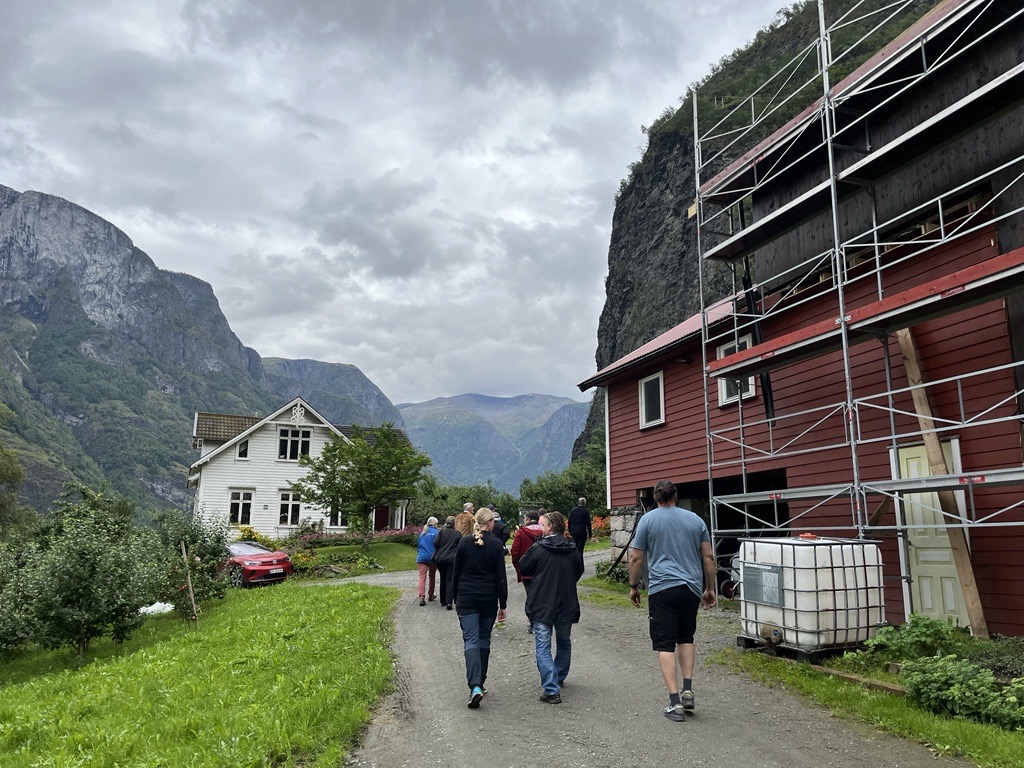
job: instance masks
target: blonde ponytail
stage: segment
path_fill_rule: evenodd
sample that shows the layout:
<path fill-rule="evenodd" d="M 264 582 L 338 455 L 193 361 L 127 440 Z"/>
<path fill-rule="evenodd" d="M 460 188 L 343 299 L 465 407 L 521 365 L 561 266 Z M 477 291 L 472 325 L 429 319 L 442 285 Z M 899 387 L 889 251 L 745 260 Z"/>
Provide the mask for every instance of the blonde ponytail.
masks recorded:
<path fill-rule="evenodd" d="M 478 511 L 475 516 L 473 536 L 474 535 L 476 546 L 482 547 L 484 544 L 483 536 L 484 528 L 487 524 L 494 520 L 495 514 L 492 510 L 485 508 Z"/>

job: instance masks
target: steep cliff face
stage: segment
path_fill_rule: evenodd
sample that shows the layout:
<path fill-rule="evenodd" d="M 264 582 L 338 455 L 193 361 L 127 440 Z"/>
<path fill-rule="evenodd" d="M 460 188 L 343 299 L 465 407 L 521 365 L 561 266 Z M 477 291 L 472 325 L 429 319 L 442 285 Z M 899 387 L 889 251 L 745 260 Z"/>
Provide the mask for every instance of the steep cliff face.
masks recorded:
<path fill-rule="evenodd" d="M 3 187 L 7 203 L 0 214 L 0 273 L 5 277 L 0 286 L 0 302 L 36 323 L 45 323 L 52 308 L 54 287 L 63 284 L 73 291 L 86 319 L 160 362 L 204 373 L 248 366 L 248 353 L 228 326 L 209 286 L 186 276 L 174 276 L 157 268 L 147 255 L 135 247 L 129 237 L 113 225 L 81 207 L 60 198 L 35 192 L 18 193 Z M 201 303 L 207 305 L 204 312 L 192 313 Z M 192 306 L 181 298 L 192 298 Z"/>

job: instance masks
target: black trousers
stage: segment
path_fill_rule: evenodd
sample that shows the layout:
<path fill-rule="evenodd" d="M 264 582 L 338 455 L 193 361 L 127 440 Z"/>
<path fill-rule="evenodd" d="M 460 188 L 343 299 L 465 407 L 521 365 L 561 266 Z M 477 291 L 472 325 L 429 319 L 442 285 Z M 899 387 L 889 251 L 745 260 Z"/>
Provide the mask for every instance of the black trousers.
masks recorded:
<path fill-rule="evenodd" d="M 441 604 L 446 606 L 452 602 L 452 595 L 453 591 L 452 578 L 454 569 L 453 564 L 449 565 L 444 565 L 438 564 L 440 580 L 439 596 Z"/>

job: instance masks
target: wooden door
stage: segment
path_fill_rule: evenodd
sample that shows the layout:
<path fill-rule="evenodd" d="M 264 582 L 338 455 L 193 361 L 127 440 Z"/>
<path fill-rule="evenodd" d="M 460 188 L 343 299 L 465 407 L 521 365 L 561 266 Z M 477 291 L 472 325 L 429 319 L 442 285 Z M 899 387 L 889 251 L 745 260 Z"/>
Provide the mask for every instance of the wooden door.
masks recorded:
<path fill-rule="evenodd" d="M 913 611 L 934 618 L 949 619 L 959 626 L 969 626 L 963 595 L 952 553 L 948 535 L 942 525 L 954 522 L 944 519 L 939 509 L 939 501 L 936 493 L 904 494 L 903 501 L 904 519 L 908 529 L 908 565 L 911 578 L 911 595 Z M 926 451 L 923 445 L 899 449 L 899 465 L 901 478 L 925 477 L 930 474 Z M 954 467 L 951 446 L 944 442 L 943 447 L 948 467 Z M 934 528 L 913 528 L 917 525 L 938 526 Z"/>

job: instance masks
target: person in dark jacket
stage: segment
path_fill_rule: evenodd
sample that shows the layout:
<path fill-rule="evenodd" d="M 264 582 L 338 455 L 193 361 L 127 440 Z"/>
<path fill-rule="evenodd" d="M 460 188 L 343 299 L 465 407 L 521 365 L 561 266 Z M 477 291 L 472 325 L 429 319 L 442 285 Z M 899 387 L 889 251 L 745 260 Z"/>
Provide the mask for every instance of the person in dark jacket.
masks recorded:
<path fill-rule="evenodd" d="M 485 508 L 476 513 L 473 535 L 464 536 L 457 546 L 453 571 L 453 589 L 452 594 L 463 635 L 467 683 L 470 689 L 469 708 L 477 709 L 486 691 L 484 684 L 487 677 L 491 636 L 495 620 L 505 621 L 508 593 L 504 557 L 504 547 L 492 533 L 495 515 L 492 510 Z"/>
<path fill-rule="evenodd" d="M 489 504 L 485 507 L 494 512 L 495 518 L 494 527 L 492 533 L 502 544 L 505 547 L 511 535 L 510 531 L 507 524 L 503 522 L 493 504 Z"/>
<path fill-rule="evenodd" d="M 577 506 L 570 511 L 568 518 L 568 527 L 570 536 L 580 555 L 582 557 L 587 540 L 592 536 L 592 523 L 590 513 L 586 506 L 586 501 L 585 497 L 579 497 Z"/>
<path fill-rule="evenodd" d="M 520 573 L 532 579 L 525 610 L 533 622 L 537 666 L 544 691 L 539 701 L 554 704 L 561 703 L 560 690 L 569 672 L 571 659 L 571 626 L 580 620 L 580 608 L 576 585 L 584 570 L 583 561 L 573 544 L 565 539 L 565 517 L 557 512 L 547 512 L 540 517 L 542 535 L 519 561 Z M 554 659 L 551 652 L 552 634 L 556 642 L 556 653 Z"/>
<path fill-rule="evenodd" d="M 439 572 L 440 582 L 439 590 L 441 603 L 449 610 L 453 608 L 452 585 L 452 576 L 456 549 L 462 536 L 455 528 L 455 516 L 449 516 L 446 521 L 446 527 L 439 531 L 434 541 L 435 551 L 434 558 Z"/>

